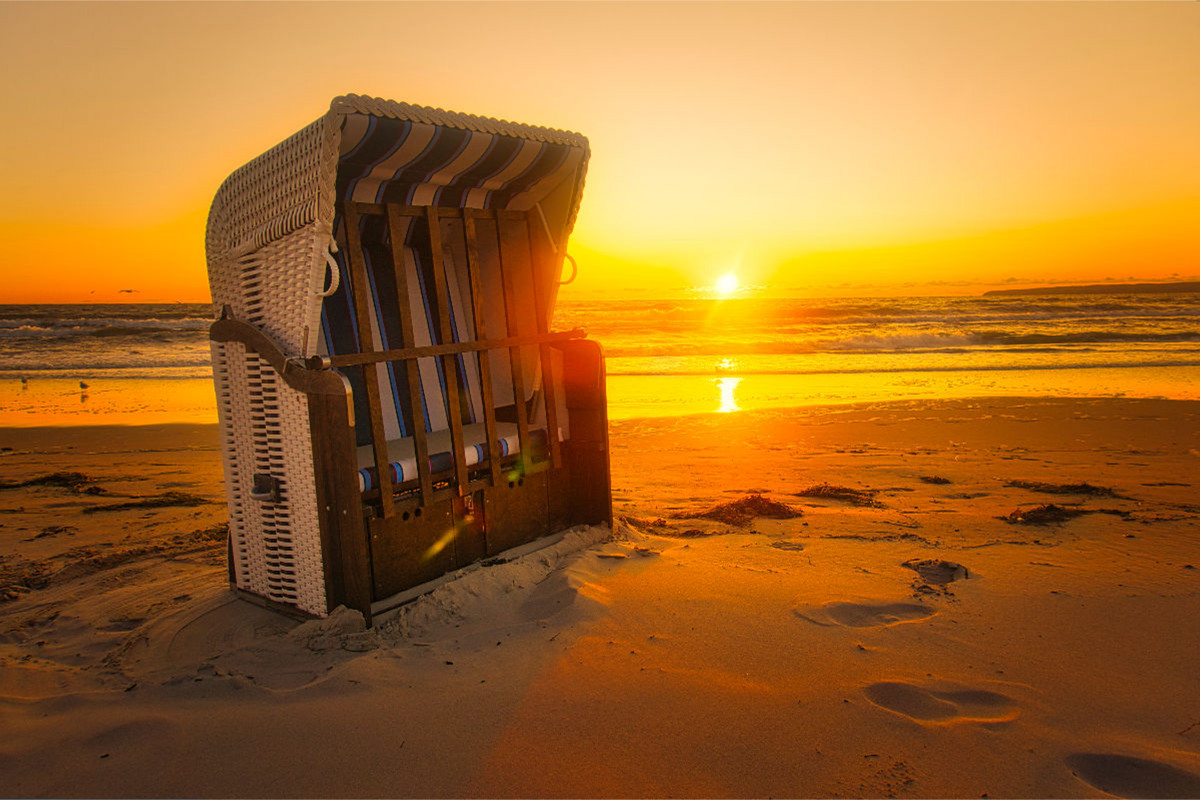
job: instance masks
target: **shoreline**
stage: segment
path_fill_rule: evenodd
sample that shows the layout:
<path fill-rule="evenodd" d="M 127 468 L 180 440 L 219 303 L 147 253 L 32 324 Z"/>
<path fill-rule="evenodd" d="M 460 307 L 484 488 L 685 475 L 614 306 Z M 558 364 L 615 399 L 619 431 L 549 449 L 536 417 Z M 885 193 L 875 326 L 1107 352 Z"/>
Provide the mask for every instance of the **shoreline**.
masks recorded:
<path fill-rule="evenodd" d="M 933 373 L 960 380 L 950 393 L 911 384 L 912 372 L 894 372 L 888 385 L 869 391 L 853 388 L 853 383 L 877 382 L 872 373 L 804 375 L 736 374 L 726 375 L 608 375 L 610 388 L 609 423 L 683 417 L 828 408 L 848 408 L 894 402 L 955 403 L 976 400 L 1026 400 L 1076 402 L 1121 399 L 1176 402 L 1200 402 L 1200 387 L 1193 390 L 1151 381 L 1119 391 L 1072 394 L 1030 391 L 1028 386 L 1001 387 L 999 379 L 986 371 Z M 210 378 L 155 379 L 115 379 L 112 383 L 191 384 L 174 394 L 186 403 L 173 409 L 140 407 L 128 400 L 144 393 L 107 389 L 104 384 L 81 393 L 74 380 L 56 379 L 57 405 L 36 409 L 16 406 L 0 412 L 0 431 L 65 429 L 99 427 L 134 428 L 171 425 L 214 426 L 218 423 Z M 1166 368 L 1081 368 L 1095 375 L 1112 372 L 1115 380 L 1131 370 L 1178 375 L 1178 370 Z M 986 376 L 989 383 L 982 387 L 964 382 L 965 378 Z M 810 396 L 798 402 L 797 385 Z M 853 397 L 839 396 L 849 382 Z M 817 383 L 815 378 L 828 378 L 828 383 Z M 624 382 L 632 385 L 627 391 L 619 386 Z"/>

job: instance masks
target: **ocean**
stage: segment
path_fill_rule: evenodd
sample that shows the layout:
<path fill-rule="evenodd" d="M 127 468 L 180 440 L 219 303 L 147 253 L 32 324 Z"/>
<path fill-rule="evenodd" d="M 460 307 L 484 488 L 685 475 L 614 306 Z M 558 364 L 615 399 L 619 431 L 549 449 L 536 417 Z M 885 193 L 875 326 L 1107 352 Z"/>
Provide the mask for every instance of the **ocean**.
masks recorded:
<path fill-rule="evenodd" d="M 1081 397 L 1112 396 L 1200 399 L 1200 294 L 805 299 L 780 299 L 759 297 L 560 301 L 554 322 L 557 329 L 582 327 L 605 347 L 611 419 L 734 411 L 751 408 L 996 395 Z M 130 304 L 122 305 L 0 305 L 0 425 L 215 421 L 206 332 L 213 315 L 209 304 Z"/>

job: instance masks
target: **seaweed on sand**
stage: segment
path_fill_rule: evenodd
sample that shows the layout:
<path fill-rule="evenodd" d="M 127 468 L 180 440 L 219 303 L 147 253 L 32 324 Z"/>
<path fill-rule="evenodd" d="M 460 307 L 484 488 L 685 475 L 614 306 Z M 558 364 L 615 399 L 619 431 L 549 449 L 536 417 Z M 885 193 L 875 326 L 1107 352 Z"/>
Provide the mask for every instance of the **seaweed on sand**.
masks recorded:
<path fill-rule="evenodd" d="M 1085 509 L 1071 508 L 1066 508 L 1053 504 L 1046 504 L 1030 509 L 1017 509 L 1001 519 L 1011 524 L 1040 525 L 1062 522 L 1087 513 Z"/>
<path fill-rule="evenodd" d="M 104 489 L 98 486 L 90 485 L 95 479 L 82 473 L 76 472 L 60 471 L 16 482 L 0 481 L 0 490 L 40 486 L 51 486 L 65 488 L 78 493 L 97 494 L 105 493 Z"/>
<path fill-rule="evenodd" d="M 177 507 L 190 507 L 213 503 L 213 500 L 196 495 L 182 492 L 171 491 L 161 494 L 124 502 L 94 506 L 83 509 L 83 513 L 88 514 L 99 512 L 118 511 L 122 510 L 176 506 Z"/>
<path fill-rule="evenodd" d="M 1017 509 L 1006 516 L 998 518 L 1011 524 L 1036 525 L 1043 525 L 1063 522 L 1085 514 L 1101 513 L 1119 516 L 1125 519 L 1129 518 L 1131 512 L 1115 509 L 1103 509 L 1067 508 L 1052 504 L 1046 504 L 1030 509 Z"/>
<path fill-rule="evenodd" d="M 750 494 L 740 499 L 716 505 L 708 510 L 694 516 L 700 518 L 710 519 L 724 523 L 741 527 L 747 526 L 753 519 L 760 517 L 776 519 L 789 519 L 801 516 L 802 512 L 787 505 L 758 494 Z"/>
<path fill-rule="evenodd" d="M 1045 494 L 1120 497 L 1113 488 L 1095 486 L 1087 483 L 1065 484 L 1056 484 L 1034 481 L 1013 480 L 1006 483 L 1007 487 L 1020 488 Z"/>
<path fill-rule="evenodd" d="M 820 483 L 796 493 L 797 497 L 807 497 L 836 500 L 859 506 L 881 508 L 885 506 L 874 499 L 876 491 L 867 489 L 857 489 L 825 483 Z"/>

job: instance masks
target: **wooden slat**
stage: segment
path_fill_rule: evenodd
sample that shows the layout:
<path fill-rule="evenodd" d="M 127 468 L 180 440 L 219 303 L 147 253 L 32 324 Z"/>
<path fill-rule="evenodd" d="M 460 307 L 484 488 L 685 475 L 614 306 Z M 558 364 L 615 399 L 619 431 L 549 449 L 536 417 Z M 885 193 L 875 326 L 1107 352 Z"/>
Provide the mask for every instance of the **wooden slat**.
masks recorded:
<path fill-rule="evenodd" d="M 354 366 L 371 363 L 442 356 L 448 354 L 453 354 L 509 348 L 521 345 L 538 344 L 586 338 L 586 332 L 580 328 L 569 331 L 553 332 L 542 335 L 517 336 L 486 340 L 403 348 L 332 356 L 321 356 L 309 360 L 311 369 Z"/>
<path fill-rule="evenodd" d="M 347 211 L 351 210 L 360 215 L 414 216 L 421 217 L 426 214 L 425 207 L 405 206 L 394 204 L 383 204 L 348 201 L 343 204 Z"/>
<path fill-rule="evenodd" d="M 343 393 L 340 397 L 329 394 L 310 397 L 308 405 L 313 444 L 314 489 L 320 526 L 328 612 L 343 604 L 362 612 L 370 625 L 370 607 L 373 595 L 371 579 L 371 553 L 363 518 L 361 499 L 357 482 L 354 434 L 349 422 L 348 408 L 351 404 L 349 385 L 341 374 L 333 373 L 343 384 Z"/>
<path fill-rule="evenodd" d="M 451 445 L 456 483 L 459 491 L 464 491 L 467 483 L 467 469 L 464 450 L 465 443 L 462 426 L 458 355 L 453 354 L 442 355 L 442 362 L 446 385 L 447 415 L 451 433 Z M 428 206 L 426 219 L 429 232 L 436 301 L 435 313 L 442 343 L 452 342 L 454 338 L 451 322 L 450 303 L 445 274 L 443 245 L 439 220 L 439 209 L 435 206 Z"/>
<path fill-rule="evenodd" d="M 428 213 L 428 206 L 412 206 L 393 204 L 383 204 L 349 201 L 344 204 L 345 208 L 352 209 L 360 215 L 374 215 L 378 216 L 394 213 L 390 209 L 395 209 L 395 213 L 401 216 L 425 218 Z M 499 213 L 520 215 L 524 212 L 499 212 L 489 209 L 463 209 L 447 207 L 439 207 L 438 211 L 439 217 L 460 219 L 470 216 L 476 218 L 496 219 Z"/>
<path fill-rule="evenodd" d="M 484 410 L 485 433 L 491 486 L 499 486 L 501 482 L 498 446 L 498 434 L 495 412 L 490 362 L 491 352 L 484 348 L 478 352 L 482 399 Z M 486 341 L 487 337 L 477 235 L 474 215 L 468 213 L 464 218 L 464 230 L 475 336 L 476 340 Z"/>
<path fill-rule="evenodd" d="M 546 295 L 547 287 L 544 280 L 550 277 L 550 260 L 553 256 L 553 249 L 550 245 L 539 247 L 534 241 L 542 237 L 535 236 L 532 216 L 525 218 L 530 252 L 530 268 L 534 299 L 537 333 L 542 336 L 548 332 L 549 311 Z M 558 428 L 558 415 L 556 388 L 554 384 L 550 345 L 544 343 L 539 345 L 539 350 L 543 390 L 542 396 L 546 411 L 548 450 L 551 467 L 557 467 L 562 465 Z M 543 265 L 543 269 L 539 270 L 539 265 Z"/>
<path fill-rule="evenodd" d="M 433 504 L 433 491 L 429 465 L 428 439 L 422 411 L 423 403 L 418 364 L 415 359 L 406 359 L 405 364 L 408 388 L 408 400 L 422 505 L 427 506 Z M 405 223 L 397 206 L 388 205 L 389 238 L 391 243 L 396 280 L 398 312 L 400 317 L 403 343 L 410 348 L 415 339 L 409 296 L 408 277 L 404 262 Z"/>
<path fill-rule="evenodd" d="M 513 276 L 521 259 L 518 247 L 520 240 L 520 233 L 513 230 L 512 226 L 503 224 L 498 221 L 499 262 L 503 285 L 506 322 L 506 332 L 511 339 L 516 332 L 516 321 L 519 315 L 516 295 L 513 280 Z M 524 386 L 524 380 L 520 347 L 516 345 L 509 348 L 516 417 L 522 466 L 528 463 L 530 442 Z"/>
<path fill-rule="evenodd" d="M 359 233 L 359 215 L 351 208 L 346 210 L 346 223 L 348 254 L 353 276 L 353 288 L 356 317 L 359 333 L 359 344 L 361 349 L 374 350 L 375 345 L 371 331 L 371 311 L 374 307 L 367 290 L 368 281 Z M 373 448 L 381 495 L 381 511 L 385 518 L 392 516 L 394 509 L 392 494 L 393 487 L 383 423 L 376 366 L 363 366 L 363 376 L 367 397 Z"/>
<path fill-rule="evenodd" d="M 434 493 L 428 459 L 428 440 L 421 413 L 422 397 L 417 358 L 440 357 L 446 375 L 456 479 L 461 493 L 471 483 L 463 446 L 458 356 L 478 352 L 490 478 L 494 486 L 503 480 L 491 376 L 491 350 L 508 348 L 513 380 L 514 400 L 521 456 L 530 457 L 529 412 L 525 401 L 526 381 L 521 350 L 533 344 L 538 347 L 546 415 L 549 456 L 553 465 L 561 464 L 561 450 L 558 438 L 558 412 L 549 343 L 584 338 L 583 330 L 548 333 L 548 297 L 538 281 L 541 258 L 528 212 L 482 209 L 454 209 L 347 202 L 344 207 L 350 232 L 351 269 L 355 279 L 356 310 L 361 336 L 359 353 L 321 358 L 321 367 L 363 366 L 377 470 L 380 477 L 380 501 L 386 516 L 394 512 L 394 485 L 388 465 L 379 384 L 368 365 L 404 360 L 408 379 L 414 445 L 423 505 L 432 502 Z M 399 310 L 403 329 L 403 348 L 376 351 L 370 332 L 370 300 L 366 293 L 366 268 L 358 236 L 358 217 L 363 214 L 386 215 L 391 230 Z M 442 344 L 416 347 L 403 256 L 404 231 L 411 217 L 422 217 L 429 228 L 439 309 L 444 309 L 436 321 Z M 463 219 L 476 340 L 453 343 L 441 237 L 439 218 Z M 506 317 L 505 337 L 488 340 L 484 312 L 477 221 L 483 219 L 496 224 Z M 515 288 L 527 269 L 536 292 L 532 303 L 517 297 Z"/>

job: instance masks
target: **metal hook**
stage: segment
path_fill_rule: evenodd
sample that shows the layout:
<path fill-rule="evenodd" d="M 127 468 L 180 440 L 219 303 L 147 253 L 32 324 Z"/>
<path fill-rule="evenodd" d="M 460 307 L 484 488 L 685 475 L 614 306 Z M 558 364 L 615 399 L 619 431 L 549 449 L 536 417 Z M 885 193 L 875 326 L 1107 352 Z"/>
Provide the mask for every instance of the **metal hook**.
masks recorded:
<path fill-rule="evenodd" d="M 340 269 L 332 254 L 338 251 L 336 241 L 331 239 L 330 243 L 324 254 L 325 261 L 331 276 L 330 286 L 326 289 L 317 293 L 319 297 L 325 298 L 330 296 L 336 292 L 340 285 Z"/>

